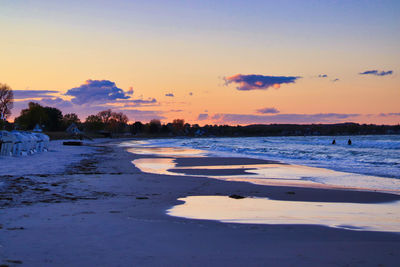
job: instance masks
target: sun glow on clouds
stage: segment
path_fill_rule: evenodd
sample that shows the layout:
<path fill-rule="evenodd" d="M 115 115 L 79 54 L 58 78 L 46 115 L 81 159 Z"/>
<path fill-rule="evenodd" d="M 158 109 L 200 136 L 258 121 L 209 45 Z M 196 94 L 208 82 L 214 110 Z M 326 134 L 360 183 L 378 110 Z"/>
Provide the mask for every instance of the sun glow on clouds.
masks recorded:
<path fill-rule="evenodd" d="M 271 87 L 278 89 L 280 88 L 281 84 L 286 84 L 295 83 L 297 79 L 302 78 L 298 76 L 272 76 L 258 75 L 252 74 L 250 75 L 236 74 L 229 77 L 224 77 L 225 85 L 229 85 L 229 84 L 233 83 L 237 85 L 236 89 L 241 91 L 258 90 L 266 90 Z"/>
<path fill-rule="evenodd" d="M 79 86 L 69 89 L 66 94 L 51 90 L 16 90 L 16 102 L 22 102 L 16 106 L 14 114 L 18 116 L 17 109 L 26 108 L 29 98 L 43 105 L 59 108 L 65 113 L 75 112 L 84 120 L 85 116 L 110 108 L 118 112 L 123 112 L 127 114 L 131 122 L 139 120 L 146 122 L 155 118 L 168 122 L 180 118 L 191 124 L 196 123 L 207 124 L 211 123 L 222 124 L 244 124 L 295 123 L 337 123 L 350 121 L 380 123 L 395 121 L 398 116 L 387 111 L 386 116 L 373 114 L 363 121 L 363 114 L 353 114 L 331 113 L 327 110 L 317 113 L 310 110 L 304 113 L 295 109 L 291 109 L 283 102 L 281 95 L 292 96 L 291 90 L 264 92 L 270 88 L 279 88 L 283 84 L 295 83 L 300 77 L 290 76 L 276 76 L 236 74 L 230 77 L 224 78 L 226 85 L 233 84 L 237 86 L 237 90 L 244 91 L 255 90 L 259 91 L 251 94 L 245 94 L 241 93 L 231 96 L 230 104 L 234 97 L 241 98 L 233 105 L 221 105 L 221 101 L 224 91 L 209 92 L 201 94 L 198 90 L 193 98 L 193 93 L 181 88 L 175 92 L 161 91 L 154 93 L 157 98 L 151 97 L 144 98 L 141 94 L 134 99 L 133 95 L 134 91 L 132 87 L 127 90 L 122 89 L 114 82 L 107 80 L 88 80 Z M 271 105 L 278 105 L 285 110 L 291 110 L 295 113 L 283 114 Z M 263 107 L 264 103 L 271 106 L 255 110 L 254 107 Z M 328 78 L 327 74 L 319 74 L 318 78 Z M 164 98 L 171 101 L 157 101 L 158 97 Z M 305 84 L 313 79 L 305 79 Z M 263 95 L 268 96 L 263 103 Z M 248 106 L 244 103 L 254 103 Z M 258 98 L 253 99 L 256 93 Z M 316 73 L 311 77 L 317 77 Z M 383 120 L 375 119 L 379 117 Z M 356 76 L 357 72 L 352 74 Z M 206 98 L 210 100 L 205 102 Z"/>
<path fill-rule="evenodd" d="M 14 98 L 14 99 L 18 100 L 25 99 L 41 98 L 45 98 L 52 97 L 54 94 L 58 94 L 59 92 L 60 91 L 48 90 L 13 90 Z"/>
<path fill-rule="evenodd" d="M 21 110 L 26 108 L 29 102 L 36 102 L 44 106 L 54 107 L 60 109 L 64 114 L 73 112 L 76 113 L 83 119 L 87 116 L 98 112 L 105 109 L 110 108 L 116 111 L 122 111 L 130 116 L 130 120 L 141 120 L 146 121 L 154 118 L 161 119 L 166 119 L 162 114 L 165 112 L 158 110 L 139 110 L 134 108 L 141 107 L 146 107 L 159 106 L 160 104 L 156 99 L 151 97 L 144 99 L 141 97 L 137 99 L 131 98 L 134 92 L 131 86 L 127 92 L 117 87 L 114 82 L 107 80 L 93 80 L 89 79 L 79 86 L 70 89 L 64 94 L 58 91 L 52 90 L 14 90 L 15 98 L 15 107 L 13 111 L 13 118 L 17 116 Z M 70 97 L 70 100 L 65 97 Z"/>
<path fill-rule="evenodd" d="M 123 90 L 117 87 L 115 83 L 108 80 L 90 80 L 90 79 L 80 86 L 70 89 L 69 89 L 65 95 L 74 97 L 71 100 L 73 103 L 83 105 L 81 104 L 96 103 L 105 103 L 110 101 L 114 101 L 120 99 L 128 99 L 131 97 L 126 95 L 133 91 L 124 92 Z"/>

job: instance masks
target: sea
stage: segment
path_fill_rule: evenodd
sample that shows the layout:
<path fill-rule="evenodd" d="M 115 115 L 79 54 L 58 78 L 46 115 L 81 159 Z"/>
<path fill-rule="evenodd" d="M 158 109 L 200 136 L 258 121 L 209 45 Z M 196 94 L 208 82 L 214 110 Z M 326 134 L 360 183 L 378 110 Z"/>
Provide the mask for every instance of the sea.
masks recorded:
<path fill-rule="evenodd" d="M 400 135 L 367 135 L 365 136 L 319 136 L 269 137 L 203 138 L 176 138 L 137 140 L 129 141 L 124 144 L 130 152 L 145 155 L 133 161 L 134 165 L 144 172 L 168 175 L 197 175 L 188 171 L 194 169 L 206 171 L 200 176 L 228 181 L 247 182 L 262 185 L 277 185 L 351 189 L 400 194 Z M 400 201 L 380 203 L 346 203 L 303 201 L 273 200 L 268 198 L 250 197 L 237 201 L 227 196 L 215 195 L 189 196 L 179 199 L 182 203 L 167 210 L 168 215 L 194 219 L 205 219 L 233 223 L 270 224 L 314 224 L 351 230 L 359 230 L 400 232 L 399 213 Z M 203 156 L 236 157 L 244 157 L 278 161 L 283 164 L 242 165 L 241 168 L 246 168 L 246 173 L 230 175 L 212 175 L 213 169 L 240 168 L 236 165 L 228 166 L 176 166 L 175 158 L 184 157 L 205 157 Z M 146 158 L 145 154 L 159 154 L 159 158 L 150 157 Z M 351 146 L 347 143 L 351 139 Z"/>
<path fill-rule="evenodd" d="M 180 138 L 150 139 L 146 141 L 147 145 L 157 147 L 181 147 L 198 149 L 207 151 L 209 154 L 219 156 L 247 157 L 271 160 L 276 160 L 285 163 L 330 169 L 343 172 L 390 178 L 400 179 L 400 135 L 366 135 L 362 136 L 306 136 L 284 137 L 244 137 L 222 138 Z M 347 145 L 350 138 L 352 145 Z M 337 144 L 332 144 L 334 139 Z"/>

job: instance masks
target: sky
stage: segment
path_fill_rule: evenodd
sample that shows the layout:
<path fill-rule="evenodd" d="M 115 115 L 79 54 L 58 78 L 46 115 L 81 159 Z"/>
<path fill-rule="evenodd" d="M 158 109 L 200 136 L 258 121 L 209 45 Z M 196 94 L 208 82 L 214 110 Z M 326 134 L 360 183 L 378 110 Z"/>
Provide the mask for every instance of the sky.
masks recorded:
<path fill-rule="evenodd" d="M 233 0 L 171 1 L 73 0 L 66 1 L 0 0 L 0 83 L 8 84 L 15 92 L 15 101 L 11 121 L 31 101 L 61 109 L 64 114 L 74 112 L 83 120 L 90 115 L 109 108 L 126 113 L 130 120 L 146 122 L 153 119 L 169 122 L 178 118 L 190 123 L 206 124 L 301 123 L 331 123 L 350 122 L 384 124 L 400 124 L 400 1 L 377 0 L 373 1 L 325 0 L 239 1 Z"/>

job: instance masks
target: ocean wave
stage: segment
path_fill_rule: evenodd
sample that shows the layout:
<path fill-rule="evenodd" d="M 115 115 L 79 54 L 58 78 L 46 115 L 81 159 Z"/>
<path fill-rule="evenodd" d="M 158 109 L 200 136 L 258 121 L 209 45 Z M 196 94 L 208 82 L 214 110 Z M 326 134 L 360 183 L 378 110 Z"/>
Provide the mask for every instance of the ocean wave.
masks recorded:
<path fill-rule="evenodd" d="M 260 158 L 278 160 L 288 163 L 297 164 L 315 167 L 320 167 L 340 171 L 400 179 L 400 135 L 375 135 L 373 136 L 338 136 L 334 137 L 324 136 L 288 137 L 251 137 L 229 138 L 193 138 L 159 139 L 149 140 L 149 145 L 156 146 L 177 146 L 194 148 L 208 151 L 215 154 L 222 153 L 234 156 L 243 156 Z M 348 139 L 352 139 L 352 146 L 347 145 Z M 332 139 L 336 139 L 336 144 L 332 145 Z"/>

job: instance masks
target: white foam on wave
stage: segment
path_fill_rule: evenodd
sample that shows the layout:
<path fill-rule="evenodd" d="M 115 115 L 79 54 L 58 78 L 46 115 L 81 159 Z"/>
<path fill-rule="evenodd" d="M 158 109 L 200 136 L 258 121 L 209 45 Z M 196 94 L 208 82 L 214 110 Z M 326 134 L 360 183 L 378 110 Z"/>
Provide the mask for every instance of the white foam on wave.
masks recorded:
<path fill-rule="evenodd" d="M 147 142 L 153 146 L 178 146 L 206 150 L 213 154 L 252 157 L 271 160 L 279 160 L 289 163 L 316 167 L 320 167 L 334 170 L 368 175 L 400 179 L 400 135 L 377 135 L 375 136 L 342 136 L 338 137 L 318 136 L 296 137 L 260 137 L 238 138 L 190 138 L 164 139 L 148 140 Z M 347 145 L 347 139 L 352 139 L 352 146 Z M 333 139 L 336 139 L 336 145 L 331 144 Z"/>

